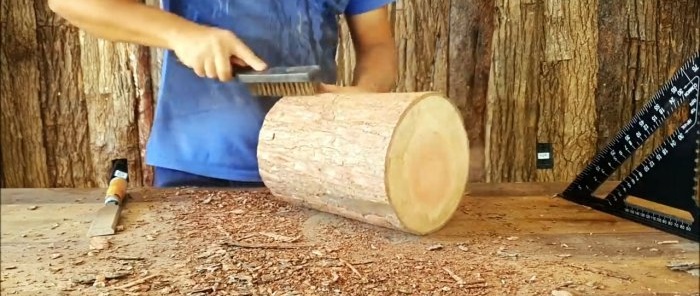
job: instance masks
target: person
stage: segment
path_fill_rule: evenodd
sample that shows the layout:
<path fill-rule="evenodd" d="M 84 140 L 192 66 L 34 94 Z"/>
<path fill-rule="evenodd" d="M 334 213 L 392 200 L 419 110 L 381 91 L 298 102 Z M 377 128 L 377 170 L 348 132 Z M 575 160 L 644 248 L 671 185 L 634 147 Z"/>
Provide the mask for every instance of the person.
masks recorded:
<path fill-rule="evenodd" d="M 124 42 L 165 49 L 162 66 L 162 72 L 153 125 L 146 149 L 146 163 L 154 168 L 154 187 L 188 186 L 264 186 L 258 171 L 256 152 L 259 132 L 265 115 L 279 98 L 275 97 L 255 97 L 240 83 L 233 78 L 239 66 L 260 70 L 275 66 L 319 65 L 324 76 L 319 92 L 386 92 L 393 88 L 397 74 L 396 51 L 387 9 L 392 0 L 162 0 L 161 7 L 149 6 L 134 0 L 48 0 L 50 9 L 69 23 L 99 38 L 117 42 Z M 345 15 L 356 52 L 356 65 L 352 85 L 336 86 L 336 55 L 340 15 Z"/>

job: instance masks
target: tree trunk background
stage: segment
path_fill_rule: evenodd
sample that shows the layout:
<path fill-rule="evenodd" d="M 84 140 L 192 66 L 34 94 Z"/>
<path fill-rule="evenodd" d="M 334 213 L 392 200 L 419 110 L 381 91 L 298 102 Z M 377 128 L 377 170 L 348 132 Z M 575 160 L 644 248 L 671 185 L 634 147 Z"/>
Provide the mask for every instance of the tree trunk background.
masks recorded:
<path fill-rule="evenodd" d="M 439 91 L 448 95 L 461 109 L 470 139 L 471 151 L 470 181 L 476 182 L 570 181 L 590 159 L 644 103 L 689 55 L 700 50 L 700 0 L 460 0 L 399 0 L 390 10 L 399 57 L 399 77 L 395 91 Z M 132 186 L 151 185 L 153 170 L 142 164 L 159 88 L 162 50 L 101 41 L 69 25 L 49 10 L 45 1 L 15 0 L 0 2 L 1 46 L 0 52 L 1 138 L 0 180 L 2 187 L 83 187 L 106 186 L 110 158 L 127 157 L 131 164 Z M 354 52 L 345 21 L 341 16 L 340 44 L 337 57 L 339 84 L 350 84 L 353 74 Z M 536 143 L 552 143 L 554 159 L 554 169 L 536 169 Z M 676 125 L 670 125 L 620 171 L 627 172 Z M 159 5 L 159 0 L 145 0 L 149 5 Z"/>

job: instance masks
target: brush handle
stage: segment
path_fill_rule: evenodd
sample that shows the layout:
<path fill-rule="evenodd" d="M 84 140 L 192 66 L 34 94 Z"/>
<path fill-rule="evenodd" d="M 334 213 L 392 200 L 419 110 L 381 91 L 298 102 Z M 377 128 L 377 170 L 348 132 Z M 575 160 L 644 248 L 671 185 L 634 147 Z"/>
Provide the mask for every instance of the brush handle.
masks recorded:
<path fill-rule="evenodd" d="M 128 164 L 126 159 L 116 159 L 112 161 L 112 171 L 110 175 L 109 185 L 106 192 L 105 199 L 105 204 L 112 204 L 119 205 L 123 200 L 125 196 L 128 183 Z"/>

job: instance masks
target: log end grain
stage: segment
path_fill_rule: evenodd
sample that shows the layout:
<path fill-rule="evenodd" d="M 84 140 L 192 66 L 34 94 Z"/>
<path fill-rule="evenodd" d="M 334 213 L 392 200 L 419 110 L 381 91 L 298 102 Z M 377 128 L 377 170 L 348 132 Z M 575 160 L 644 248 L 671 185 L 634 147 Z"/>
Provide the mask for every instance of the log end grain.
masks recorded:
<path fill-rule="evenodd" d="M 443 227 L 449 220 L 461 201 L 466 188 L 469 168 L 469 143 L 459 110 L 448 100 L 438 95 L 429 95 L 415 101 L 406 111 L 396 126 L 387 154 L 385 179 L 387 195 L 398 218 L 406 230 L 419 234 L 431 233 Z"/>

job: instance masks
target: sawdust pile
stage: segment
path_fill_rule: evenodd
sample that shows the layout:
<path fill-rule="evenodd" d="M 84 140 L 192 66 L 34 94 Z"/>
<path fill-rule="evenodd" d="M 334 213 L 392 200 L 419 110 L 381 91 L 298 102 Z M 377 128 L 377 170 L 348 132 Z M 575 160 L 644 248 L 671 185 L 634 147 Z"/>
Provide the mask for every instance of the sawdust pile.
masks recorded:
<path fill-rule="evenodd" d="M 60 257 L 50 258 L 57 268 L 51 270 L 57 280 L 56 284 L 49 281 L 43 285 L 54 285 L 61 295 L 580 295 L 605 294 L 610 279 L 627 282 L 628 277 L 581 265 L 572 265 L 566 262 L 568 256 L 539 256 L 522 250 L 521 246 L 539 244 L 530 238 L 506 237 L 484 232 L 469 238 L 438 236 L 419 237 L 287 204 L 276 200 L 265 191 L 222 191 L 181 189 L 138 211 L 126 210 L 124 223 L 118 235 L 106 239 L 93 238 L 88 246 L 81 243 L 77 248 L 67 246 L 59 251 L 58 246 L 45 250 L 47 254 L 58 253 Z M 459 209 L 465 213 L 474 209 Z"/>
<path fill-rule="evenodd" d="M 195 205 L 178 213 L 178 230 L 187 248 L 176 257 L 185 264 L 191 286 L 177 288 L 191 295 L 414 295 L 512 295 L 517 291 L 545 295 L 574 282 L 557 282 L 546 275 L 533 273 L 539 263 L 518 261 L 518 254 L 507 249 L 510 238 L 482 237 L 457 242 L 433 241 L 323 213 L 292 206 L 275 200 L 265 192 L 243 192 L 239 193 L 204 191 L 191 195 Z M 183 194 L 195 192 L 186 189 Z"/>

